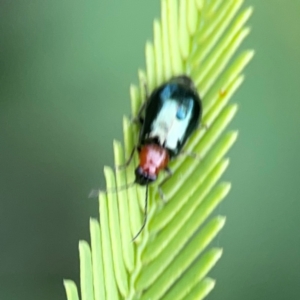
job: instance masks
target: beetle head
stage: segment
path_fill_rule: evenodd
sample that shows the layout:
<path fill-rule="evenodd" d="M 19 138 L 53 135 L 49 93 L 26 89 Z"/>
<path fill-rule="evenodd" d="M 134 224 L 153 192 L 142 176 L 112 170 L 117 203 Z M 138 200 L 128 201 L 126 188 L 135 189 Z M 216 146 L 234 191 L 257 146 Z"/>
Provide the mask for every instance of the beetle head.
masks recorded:
<path fill-rule="evenodd" d="M 153 182 L 157 179 L 157 175 L 153 174 L 148 174 L 150 173 L 146 172 L 140 166 L 136 168 L 135 173 L 136 179 L 135 177 L 135 182 L 140 185 L 144 186 L 149 184 Z"/>

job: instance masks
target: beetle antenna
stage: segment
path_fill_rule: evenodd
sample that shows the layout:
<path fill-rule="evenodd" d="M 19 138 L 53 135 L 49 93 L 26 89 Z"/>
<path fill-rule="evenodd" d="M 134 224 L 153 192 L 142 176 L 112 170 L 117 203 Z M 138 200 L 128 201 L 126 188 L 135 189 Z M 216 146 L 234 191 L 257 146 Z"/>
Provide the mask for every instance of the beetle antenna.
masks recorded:
<path fill-rule="evenodd" d="M 144 220 L 142 226 L 138 232 L 133 238 L 132 241 L 135 241 L 136 239 L 140 234 L 143 230 L 147 222 L 147 218 L 148 202 L 148 185 L 146 186 L 145 201 L 145 205 L 144 212 L 145 210 L 144 216 Z"/>
<path fill-rule="evenodd" d="M 105 190 L 95 189 L 91 190 L 91 191 L 88 196 L 88 198 L 94 198 L 98 197 L 98 196 L 100 192 L 107 193 L 116 193 L 120 191 L 124 190 L 131 187 L 135 185 L 135 182 L 134 182 L 118 187 L 117 187 Z"/>

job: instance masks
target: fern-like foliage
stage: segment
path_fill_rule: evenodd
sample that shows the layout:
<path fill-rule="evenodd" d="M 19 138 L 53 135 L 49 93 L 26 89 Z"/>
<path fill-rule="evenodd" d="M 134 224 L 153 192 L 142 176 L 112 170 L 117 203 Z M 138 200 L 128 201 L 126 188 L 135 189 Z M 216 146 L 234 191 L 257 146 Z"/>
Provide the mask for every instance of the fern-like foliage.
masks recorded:
<path fill-rule="evenodd" d="M 151 90 L 174 75 L 187 74 L 194 80 L 203 101 L 203 123 L 208 129 L 200 129 L 191 136 L 184 150 L 198 153 L 202 159 L 196 160 L 182 155 L 170 163 L 170 167 L 174 172 L 174 176 L 163 185 L 165 203 L 159 198 L 156 186 L 150 186 L 148 220 L 146 227 L 135 242 L 131 241 L 141 227 L 144 216 L 145 189 L 137 185 L 115 193 L 100 193 L 99 200 L 100 222 L 94 219 L 90 220 L 91 246 L 85 240 L 79 243 L 81 300 L 150 299 L 178 300 L 183 299 L 203 299 L 214 287 L 215 281 L 206 275 L 222 255 L 222 249 L 216 248 L 206 249 L 209 244 L 225 224 L 225 217 L 219 216 L 208 219 L 212 212 L 230 191 L 230 183 L 217 183 L 222 174 L 227 168 L 229 160 L 224 157 L 237 138 L 237 132 L 224 132 L 237 110 L 237 104 L 227 104 L 230 98 L 245 79 L 241 72 L 253 56 L 253 51 L 246 51 L 236 55 L 237 49 L 250 30 L 245 25 L 252 12 L 251 8 L 241 10 L 242 0 L 161 0 L 161 20 L 154 20 L 154 40 L 146 43 L 146 72 L 139 71 L 140 87 L 132 86 L 130 90 L 132 107 L 132 114 L 136 115 L 144 99 L 144 81 Z M 115 165 L 123 165 L 137 141 L 139 128 L 125 117 L 123 121 L 124 135 L 124 149 L 119 142 L 114 142 Z M 137 157 L 125 170 L 114 172 L 113 168 L 105 167 L 107 189 L 116 189 L 134 181 L 134 169 L 137 164 Z M 64 280 L 68 300 L 79 300 L 77 288 L 71 280 Z"/>

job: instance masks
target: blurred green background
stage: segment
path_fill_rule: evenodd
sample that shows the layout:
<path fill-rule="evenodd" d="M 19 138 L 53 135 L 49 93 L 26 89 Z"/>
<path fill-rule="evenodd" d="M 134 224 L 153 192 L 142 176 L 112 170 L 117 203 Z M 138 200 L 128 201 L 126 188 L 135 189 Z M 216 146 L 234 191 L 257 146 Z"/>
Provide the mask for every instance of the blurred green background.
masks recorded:
<path fill-rule="evenodd" d="M 86 199 L 90 189 L 104 186 L 102 171 L 104 164 L 113 165 L 112 139 L 122 139 L 122 116 L 129 113 L 129 83 L 137 83 L 137 69 L 144 66 L 144 46 L 146 39 L 152 38 L 152 20 L 160 14 L 159 1 L 137 1 L 22 0 L 2 1 L 0 9 L 0 249 L 0 300 L 28 299 L 35 300 L 66 299 L 62 283 L 63 278 L 79 279 L 78 239 L 88 239 L 89 216 L 98 216 L 96 200 Z M 239 129 L 240 134 L 238 142 L 230 153 L 231 165 L 224 178 L 233 182 L 233 190 L 217 212 L 228 217 L 226 226 L 215 243 L 225 249 L 223 257 L 211 274 L 217 281 L 217 286 L 207 299 L 226 300 L 300 299 L 300 186 L 299 182 L 300 158 L 300 103 L 299 99 L 300 77 L 300 0 L 276 0 L 270 1 L 248 0 L 245 5 L 254 5 L 255 12 L 249 24 L 253 31 L 242 48 L 255 48 L 256 56 L 246 71 L 246 82 L 232 100 L 239 103 L 240 110 L 231 127 Z"/>

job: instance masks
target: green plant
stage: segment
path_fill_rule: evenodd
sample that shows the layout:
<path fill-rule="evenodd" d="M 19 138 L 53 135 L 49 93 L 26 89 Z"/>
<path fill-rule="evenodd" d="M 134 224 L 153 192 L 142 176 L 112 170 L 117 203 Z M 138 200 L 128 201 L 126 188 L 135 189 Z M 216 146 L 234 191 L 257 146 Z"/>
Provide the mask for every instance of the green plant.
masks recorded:
<path fill-rule="evenodd" d="M 173 177 L 163 185 L 163 191 L 167 200 L 165 204 L 157 195 L 155 186 L 150 188 L 148 219 L 145 229 L 135 242 L 131 242 L 132 237 L 138 232 L 143 221 L 145 193 L 144 188 L 136 186 L 114 193 L 101 193 L 99 197 L 100 221 L 94 219 L 90 220 L 91 247 L 84 241 L 79 242 L 81 296 L 81 300 L 120 299 L 202 299 L 211 291 L 215 284 L 214 280 L 205 276 L 221 256 L 223 250 L 216 248 L 205 250 L 208 245 L 222 228 L 225 222 L 225 217 L 219 216 L 208 219 L 213 210 L 224 198 L 230 190 L 230 183 L 217 183 L 230 161 L 224 157 L 237 138 L 237 132 L 224 130 L 237 111 L 237 104 L 227 104 L 230 98 L 245 79 L 241 72 L 253 56 L 253 51 L 245 51 L 235 56 L 240 44 L 250 31 L 245 25 L 252 12 L 251 8 L 240 11 L 242 0 L 218 0 L 214 1 L 196 0 L 162 0 L 162 20 L 154 20 L 154 42 L 146 42 L 146 73 L 139 71 L 140 87 L 131 86 L 132 115 L 136 115 L 138 110 L 145 98 L 143 83 L 146 81 L 150 90 L 174 75 L 187 74 L 192 77 L 203 100 L 204 109 L 202 122 L 208 129 L 199 129 L 189 140 L 185 149 L 197 153 L 201 156 L 200 161 L 183 156 L 171 162 L 170 166 L 174 173 Z M 123 164 L 137 141 L 138 128 L 125 117 L 123 122 L 124 134 L 124 150 L 119 142 L 114 142 L 115 165 Z M 137 161 L 135 156 L 134 162 L 125 170 L 115 172 L 107 166 L 104 170 L 108 189 L 113 189 L 134 181 L 134 167 Z M 76 286 L 71 280 L 64 280 L 68 300 L 79 300 Z"/>

